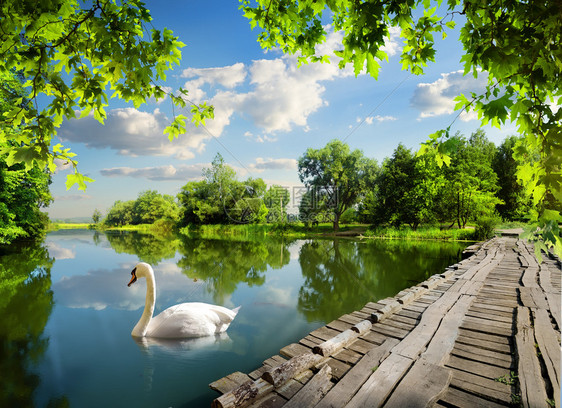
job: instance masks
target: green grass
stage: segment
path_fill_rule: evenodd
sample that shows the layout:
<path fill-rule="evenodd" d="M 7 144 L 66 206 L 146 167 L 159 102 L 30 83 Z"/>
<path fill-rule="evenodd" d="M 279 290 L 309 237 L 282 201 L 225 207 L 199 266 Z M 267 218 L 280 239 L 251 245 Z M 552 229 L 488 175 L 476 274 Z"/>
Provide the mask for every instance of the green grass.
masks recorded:
<path fill-rule="evenodd" d="M 419 227 L 418 229 L 414 230 L 408 227 L 399 228 L 387 227 L 380 227 L 376 228 L 371 228 L 366 231 L 364 236 L 370 238 L 397 239 L 426 240 L 443 240 L 466 241 L 470 241 L 474 240 L 474 229 L 470 228 L 464 229 L 443 229 L 436 227 Z"/>
<path fill-rule="evenodd" d="M 93 224 L 85 223 L 50 223 L 48 227 L 48 231 L 53 231 L 63 229 L 87 229 Z"/>

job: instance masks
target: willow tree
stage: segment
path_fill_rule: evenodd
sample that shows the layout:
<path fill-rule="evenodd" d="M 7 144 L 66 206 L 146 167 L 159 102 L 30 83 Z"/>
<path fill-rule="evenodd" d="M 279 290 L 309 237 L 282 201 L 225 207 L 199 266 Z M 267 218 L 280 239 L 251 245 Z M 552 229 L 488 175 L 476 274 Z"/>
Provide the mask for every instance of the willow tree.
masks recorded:
<path fill-rule="evenodd" d="M 47 166 L 52 172 L 56 168 L 55 159 L 73 164 L 74 173 L 67 176 L 67 187 L 78 183 L 80 189 L 86 189 L 85 181 L 92 181 L 78 172 L 75 154 L 60 144 L 52 143 L 63 120 L 91 114 L 102 124 L 106 116 L 104 108 L 108 103 L 108 97 L 117 97 L 138 107 L 151 98 L 160 99 L 167 94 L 159 82 L 166 79 L 166 71 L 179 64 L 183 45 L 169 29 L 158 30 L 152 25 L 149 11 L 140 0 L 99 0 L 84 2 L 73 0 L 5 0 L 0 3 L 0 72 L 17 72 L 24 80 L 25 95 L 14 102 L 10 110 L 0 117 L 0 145 L 9 140 L 15 140 L 15 144 L 1 149 L 7 156 L 8 165 L 23 162 L 29 170 L 35 162 L 41 168 Z M 191 119 L 196 125 L 213 116 L 213 109 L 204 103 L 199 105 L 191 104 Z M 164 131 L 172 139 L 185 131 L 187 116 L 179 114 Z M 185 91 L 180 88 L 178 95 L 169 94 L 173 104 L 182 108 L 189 104 Z"/>
<path fill-rule="evenodd" d="M 555 0 L 532 2 L 513 0 L 447 0 L 447 11 L 438 11 L 442 1 L 418 0 L 359 1 L 349 0 L 241 0 L 241 7 L 253 27 L 260 26 L 258 40 L 264 48 L 280 48 L 283 52 L 297 54 L 301 61 L 328 61 L 327 56 L 317 54 L 316 46 L 325 40 L 328 22 L 336 31 L 344 32 L 341 48 L 334 50 L 340 59 L 339 66 L 353 65 L 356 75 L 365 71 L 376 78 L 380 68 L 379 62 L 388 56 L 382 48 L 389 36 L 391 27 L 399 27 L 404 41 L 401 56 L 402 67 L 416 75 L 423 74 L 425 65 L 435 61 L 434 33 L 444 38 L 448 30 L 455 29 L 456 19 L 463 19 L 459 37 L 465 52 L 461 59 L 465 75 L 484 76 L 487 81 L 486 90 L 482 94 L 461 95 L 457 97 L 457 111 L 474 110 L 483 123 L 499 127 L 509 121 L 516 123 L 523 142 L 513 150 L 519 158 L 529 151 L 538 152 L 537 160 L 524 160 L 518 169 L 518 176 L 538 209 L 535 218 L 542 226 L 542 234 L 548 244 L 554 246 L 558 254 L 562 256 L 562 242 L 558 228 L 562 199 L 562 175 L 560 167 L 562 160 L 562 109 L 557 109 L 561 103 L 562 45 L 562 2 Z M 449 124 L 447 128 L 433 133 L 420 151 L 435 150 L 441 163 L 450 161 Z"/>

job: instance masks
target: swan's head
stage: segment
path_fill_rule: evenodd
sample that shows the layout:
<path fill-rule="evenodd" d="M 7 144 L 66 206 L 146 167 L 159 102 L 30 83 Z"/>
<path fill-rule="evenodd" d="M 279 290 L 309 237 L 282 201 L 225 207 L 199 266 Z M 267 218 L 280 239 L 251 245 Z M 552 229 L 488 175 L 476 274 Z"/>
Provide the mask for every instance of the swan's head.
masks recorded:
<path fill-rule="evenodd" d="M 129 286 L 135 282 L 139 278 L 145 277 L 145 278 L 150 275 L 153 274 L 151 266 L 147 263 L 141 262 L 140 264 L 139 262 L 131 272 L 131 279 L 127 286 Z"/>

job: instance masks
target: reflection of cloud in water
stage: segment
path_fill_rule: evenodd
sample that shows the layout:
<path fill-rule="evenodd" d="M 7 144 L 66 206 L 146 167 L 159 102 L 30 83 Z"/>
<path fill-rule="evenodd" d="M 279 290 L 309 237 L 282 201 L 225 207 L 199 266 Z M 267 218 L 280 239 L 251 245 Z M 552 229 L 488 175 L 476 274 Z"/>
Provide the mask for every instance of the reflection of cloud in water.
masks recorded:
<path fill-rule="evenodd" d="M 47 246 L 49 254 L 49 256 L 54 258 L 57 260 L 70 259 L 74 259 L 76 255 L 75 251 L 71 249 L 62 247 L 58 245 L 58 243 L 50 241 L 51 242 L 47 242 Z"/>
<path fill-rule="evenodd" d="M 290 254 L 290 259 L 293 260 L 298 260 L 301 248 L 305 242 L 305 241 L 300 240 L 294 243 L 293 243 L 287 247 L 288 250 Z"/>
<path fill-rule="evenodd" d="M 66 276 L 52 285 L 57 303 L 73 308 L 91 308 L 101 310 L 110 307 L 117 309 L 134 310 L 144 307 L 146 291 L 146 284 L 144 279 L 140 279 L 132 287 L 127 287 L 130 277 L 130 272 L 133 266 L 124 266 L 126 267 L 110 270 L 105 269 L 91 270 L 85 275 Z M 197 293 L 204 293 L 205 282 L 194 282 L 181 273 L 175 264 L 161 263 L 155 271 L 157 287 L 157 300 L 156 309 L 162 309 L 158 305 L 166 304 L 170 301 L 177 303 L 186 302 Z M 160 274 L 160 269 L 167 272 Z M 177 272 L 173 273 L 174 267 Z"/>
<path fill-rule="evenodd" d="M 267 304 L 272 305 L 278 307 L 289 307 L 293 303 L 291 300 L 291 289 L 285 288 L 277 288 L 269 286 L 262 291 L 260 291 L 255 300 L 255 304 Z"/>

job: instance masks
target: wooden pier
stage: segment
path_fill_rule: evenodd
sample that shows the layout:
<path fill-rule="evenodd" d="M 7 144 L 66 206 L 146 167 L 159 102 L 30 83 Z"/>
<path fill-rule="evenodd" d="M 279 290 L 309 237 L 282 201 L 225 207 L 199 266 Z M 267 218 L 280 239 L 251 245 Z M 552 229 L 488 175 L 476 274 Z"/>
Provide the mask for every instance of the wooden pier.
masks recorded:
<path fill-rule="evenodd" d="M 519 406 L 535 408 L 544 407 L 560 407 L 560 392 L 561 264 L 559 259 L 548 258 L 539 264 L 530 245 L 513 237 L 501 237 L 485 242 L 470 257 L 421 283 L 398 293 L 395 297 L 368 304 L 361 310 L 346 315 L 312 332 L 297 343 L 286 346 L 251 373 L 236 372 L 214 382 L 209 386 L 223 394 L 212 402 L 213 407 L 260 407 L 264 408 L 283 407 L 371 407 L 490 407 Z"/>

